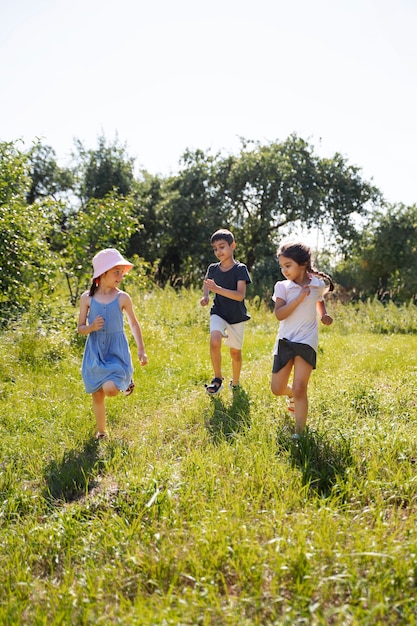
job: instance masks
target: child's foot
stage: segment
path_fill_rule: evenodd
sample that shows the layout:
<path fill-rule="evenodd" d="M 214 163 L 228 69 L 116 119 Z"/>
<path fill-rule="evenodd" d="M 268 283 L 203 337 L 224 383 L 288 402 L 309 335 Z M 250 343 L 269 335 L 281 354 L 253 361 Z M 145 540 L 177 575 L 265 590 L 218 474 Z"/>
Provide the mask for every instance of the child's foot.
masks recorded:
<path fill-rule="evenodd" d="M 135 387 L 135 384 L 132 379 L 127 389 L 121 393 L 123 393 L 123 395 L 127 396 L 131 395 Z"/>
<path fill-rule="evenodd" d="M 241 387 L 240 383 L 234 384 L 233 385 L 233 381 L 230 381 L 229 386 L 230 390 L 233 392 L 237 391 L 241 389 Z"/>
<path fill-rule="evenodd" d="M 108 433 L 106 432 L 102 432 L 98 431 L 95 436 L 95 439 L 98 440 L 106 439 L 108 437 Z"/>
<path fill-rule="evenodd" d="M 294 398 L 292 397 L 287 397 L 287 408 L 290 412 L 294 413 L 295 411 L 295 407 Z"/>
<path fill-rule="evenodd" d="M 215 395 L 220 392 L 221 389 L 223 384 L 223 379 L 216 377 L 214 378 L 213 378 L 210 384 L 206 384 L 205 386 L 206 388 L 206 392 L 210 395 Z"/>

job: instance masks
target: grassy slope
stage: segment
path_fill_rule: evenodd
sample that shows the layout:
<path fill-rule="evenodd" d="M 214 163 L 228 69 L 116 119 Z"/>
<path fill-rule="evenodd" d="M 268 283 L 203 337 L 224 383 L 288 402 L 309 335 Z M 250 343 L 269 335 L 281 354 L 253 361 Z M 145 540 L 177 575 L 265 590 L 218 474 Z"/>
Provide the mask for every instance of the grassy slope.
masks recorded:
<path fill-rule="evenodd" d="M 208 348 L 208 310 L 198 306 L 199 293 L 175 294 L 170 290 L 146 296 L 140 293 L 135 298 L 150 360 L 147 368 L 140 368 L 135 357 L 137 387 L 132 397 L 108 400 L 110 441 L 96 445 L 90 399 L 85 395 L 79 373 L 83 342 L 75 335 L 75 312 L 69 309 L 39 313 L 0 339 L 0 623 L 11 624 L 365 624 L 416 624 L 416 507 L 417 417 L 415 395 L 417 371 L 417 335 L 403 332 L 414 329 L 415 309 L 382 309 L 375 304 L 335 310 L 335 325 L 321 328 L 319 363 L 310 385 L 310 434 L 300 448 L 291 443 L 292 424 L 282 399 L 272 398 L 269 389 L 271 356 L 277 325 L 271 312 L 253 308 L 245 339 L 242 393 L 232 398 L 227 388 L 219 398 L 207 398 L 203 385 L 211 376 Z M 230 374 L 230 361 L 224 348 L 225 376 Z"/>

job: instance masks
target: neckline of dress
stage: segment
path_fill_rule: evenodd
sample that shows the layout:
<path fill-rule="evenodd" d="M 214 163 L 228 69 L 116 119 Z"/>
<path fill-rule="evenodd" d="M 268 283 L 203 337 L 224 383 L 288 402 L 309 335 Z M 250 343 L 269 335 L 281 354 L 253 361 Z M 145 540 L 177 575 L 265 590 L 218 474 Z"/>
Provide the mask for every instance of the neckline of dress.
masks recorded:
<path fill-rule="evenodd" d="M 114 299 L 108 302 L 101 302 L 94 296 L 92 296 L 92 300 L 93 298 L 98 304 L 105 305 L 103 306 L 109 305 L 116 301 L 119 297 L 121 292 L 119 291 Z"/>

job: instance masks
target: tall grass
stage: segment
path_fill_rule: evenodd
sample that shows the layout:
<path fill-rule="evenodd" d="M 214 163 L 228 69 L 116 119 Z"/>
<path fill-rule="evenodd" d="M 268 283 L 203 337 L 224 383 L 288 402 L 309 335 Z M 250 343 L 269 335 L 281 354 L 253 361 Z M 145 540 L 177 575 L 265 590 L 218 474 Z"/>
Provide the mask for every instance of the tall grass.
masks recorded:
<path fill-rule="evenodd" d="M 261 306 L 250 307 L 252 318 L 246 328 L 241 392 L 232 395 L 227 388 L 219 397 L 207 398 L 203 386 L 212 376 L 208 350 L 208 309 L 200 307 L 198 292 L 163 290 L 148 294 L 132 289 L 150 363 L 142 369 L 135 358 L 135 393 L 128 398 L 118 397 L 107 402 L 110 440 L 96 444 L 90 397 L 85 394 L 79 373 L 84 339 L 76 335 L 76 311 L 57 300 L 38 307 L 0 337 L 0 624 L 266 625 L 271 624 L 416 624 L 417 573 L 417 414 L 415 393 L 417 373 L 416 309 L 411 306 L 398 309 L 371 302 L 357 307 L 333 305 L 334 326 L 322 327 L 317 367 L 311 379 L 309 431 L 299 446 L 292 441 L 293 424 L 282 401 L 269 392 L 271 357 L 277 326 L 271 312 Z M 231 376 L 230 358 L 224 348 L 224 376 Z"/>

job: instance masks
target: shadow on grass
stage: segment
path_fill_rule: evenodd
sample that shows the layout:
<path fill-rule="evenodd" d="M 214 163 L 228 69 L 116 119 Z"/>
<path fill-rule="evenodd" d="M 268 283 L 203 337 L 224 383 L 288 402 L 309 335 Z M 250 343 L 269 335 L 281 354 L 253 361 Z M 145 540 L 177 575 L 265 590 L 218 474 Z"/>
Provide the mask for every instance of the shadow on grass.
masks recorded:
<path fill-rule="evenodd" d="M 329 496 L 336 484 L 344 480 L 347 469 L 353 465 L 353 458 L 349 443 L 340 433 L 330 441 L 323 435 L 308 429 L 300 440 L 293 440 L 287 429 L 277 434 L 277 444 L 289 450 L 292 464 L 301 470 L 303 485 L 308 485 L 310 489 L 319 495 L 325 497 Z"/>
<path fill-rule="evenodd" d="M 218 443 L 223 440 L 232 441 L 235 435 L 250 425 L 250 402 L 249 397 L 242 387 L 240 387 L 231 393 L 229 402 L 225 402 L 221 395 L 216 395 L 211 398 L 211 403 L 212 413 L 206 421 L 206 426 L 214 442 Z"/>
<path fill-rule="evenodd" d="M 44 475 L 46 483 L 44 496 L 46 500 L 50 502 L 59 501 L 71 502 L 87 494 L 90 489 L 95 486 L 95 482 L 97 477 L 104 466 L 104 462 L 100 449 L 101 447 L 96 440 L 92 438 L 86 442 L 82 449 L 65 451 L 61 461 L 52 460 L 46 468 Z"/>

